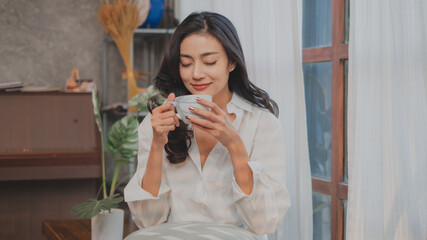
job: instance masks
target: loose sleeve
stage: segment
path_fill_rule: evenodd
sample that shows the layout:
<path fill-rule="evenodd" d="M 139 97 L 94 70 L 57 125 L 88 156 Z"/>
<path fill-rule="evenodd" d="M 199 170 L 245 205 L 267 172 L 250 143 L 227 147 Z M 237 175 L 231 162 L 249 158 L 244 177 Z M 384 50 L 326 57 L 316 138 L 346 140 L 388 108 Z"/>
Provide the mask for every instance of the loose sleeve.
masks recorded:
<path fill-rule="evenodd" d="M 127 185 L 124 190 L 125 201 L 127 202 L 133 217 L 135 224 L 140 228 L 151 226 L 166 222 L 170 211 L 170 188 L 164 173 L 162 176 L 162 180 L 158 196 L 156 197 L 143 189 L 141 185 L 143 177 L 145 173 L 148 158 L 151 146 L 152 140 L 151 114 L 148 114 L 138 128 L 139 147 L 138 152 L 138 163 L 136 172 Z"/>
<path fill-rule="evenodd" d="M 234 177 L 232 182 L 233 194 L 238 214 L 245 225 L 253 232 L 257 234 L 266 234 L 273 233 L 276 229 L 277 225 L 281 221 L 290 205 L 290 197 L 285 186 L 285 174 L 284 143 L 281 126 L 277 118 L 268 112 L 263 112 L 256 127 L 257 128 L 250 153 L 249 165 L 253 173 L 253 181 L 254 183 L 252 192 L 248 195 L 241 190 Z"/>

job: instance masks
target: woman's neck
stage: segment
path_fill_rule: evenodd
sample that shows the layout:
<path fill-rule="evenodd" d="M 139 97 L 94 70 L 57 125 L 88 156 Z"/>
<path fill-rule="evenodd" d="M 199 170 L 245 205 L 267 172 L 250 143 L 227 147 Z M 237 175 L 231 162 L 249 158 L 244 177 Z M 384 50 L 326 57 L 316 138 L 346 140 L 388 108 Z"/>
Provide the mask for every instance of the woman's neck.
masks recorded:
<path fill-rule="evenodd" d="M 231 101 L 233 93 L 230 91 L 224 91 L 220 94 L 216 94 L 218 95 L 213 96 L 213 100 L 212 101 L 216 104 L 217 104 L 219 108 L 223 110 L 223 111 L 228 113 L 227 108 L 227 104 Z"/>

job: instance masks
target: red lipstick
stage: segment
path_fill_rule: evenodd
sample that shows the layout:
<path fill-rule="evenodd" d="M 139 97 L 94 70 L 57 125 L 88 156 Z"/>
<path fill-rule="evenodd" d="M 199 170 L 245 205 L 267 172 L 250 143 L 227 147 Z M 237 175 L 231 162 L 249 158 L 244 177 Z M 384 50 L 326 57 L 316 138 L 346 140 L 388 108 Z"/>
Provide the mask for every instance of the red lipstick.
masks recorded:
<path fill-rule="evenodd" d="M 204 84 L 192 84 L 193 88 L 199 91 L 206 89 L 211 83 L 208 83 Z"/>

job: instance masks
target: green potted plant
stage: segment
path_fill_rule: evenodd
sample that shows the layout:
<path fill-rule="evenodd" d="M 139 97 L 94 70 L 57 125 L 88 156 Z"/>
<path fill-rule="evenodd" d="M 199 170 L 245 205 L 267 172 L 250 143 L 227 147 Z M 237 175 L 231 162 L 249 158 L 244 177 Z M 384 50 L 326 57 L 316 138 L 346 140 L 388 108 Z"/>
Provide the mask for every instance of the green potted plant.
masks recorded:
<path fill-rule="evenodd" d="M 96 123 L 100 132 L 101 141 L 102 183 L 98 195 L 102 192 L 102 197 L 97 196 L 73 207 L 72 214 L 76 215 L 81 218 L 91 218 L 92 222 L 92 239 L 121 239 L 123 234 L 123 210 L 118 209 L 119 204 L 123 201 L 123 197 L 116 193 L 117 186 L 128 178 L 126 177 L 118 181 L 120 170 L 123 165 L 134 164 L 131 160 L 137 155 L 138 145 L 138 137 L 137 130 L 139 123 L 138 118 L 140 112 L 147 111 L 147 103 L 149 99 L 153 97 L 160 101 L 164 100 L 154 86 L 150 86 L 147 91 L 136 95 L 129 101 L 128 105 L 137 108 L 138 114 L 130 113 L 115 122 L 108 131 L 106 143 L 103 142 L 104 134 L 102 120 L 100 112 L 100 106 L 96 85 L 92 92 L 92 99 L 94 110 L 94 115 Z M 113 160 L 114 171 L 111 182 L 111 187 L 107 189 L 106 173 L 105 148 Z M 102 226 L 107 223 L 111 223 L 111 226 Z M 118 220 L 110 220 L 114 218 Z"/>

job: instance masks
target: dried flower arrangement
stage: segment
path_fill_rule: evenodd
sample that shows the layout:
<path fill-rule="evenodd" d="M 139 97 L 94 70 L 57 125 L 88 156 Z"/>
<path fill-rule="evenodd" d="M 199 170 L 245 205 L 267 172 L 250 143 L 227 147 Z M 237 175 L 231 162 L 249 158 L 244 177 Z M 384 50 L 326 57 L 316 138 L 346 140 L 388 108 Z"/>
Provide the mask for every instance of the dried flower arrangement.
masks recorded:
<path fill-rule="evenodd" d="M 126 67 L 128 83 L 128 99 L 130 99 L 137 94 L 146 90 L 142 88 L 138 88 L 134 74 L 130 53 L 132 41 L 135 29 L 139 26 L 140 23 L 138 6 L 136 1 L 128 0 L 116 0 L 112 3 L 108 0 L 102 3 L 98 13 L 98 17 L 103 24 L 104 30 L 112 36 L 118 48 Z M 137 109 L 128 109 L 131 111 L 135 111 Z"/>

